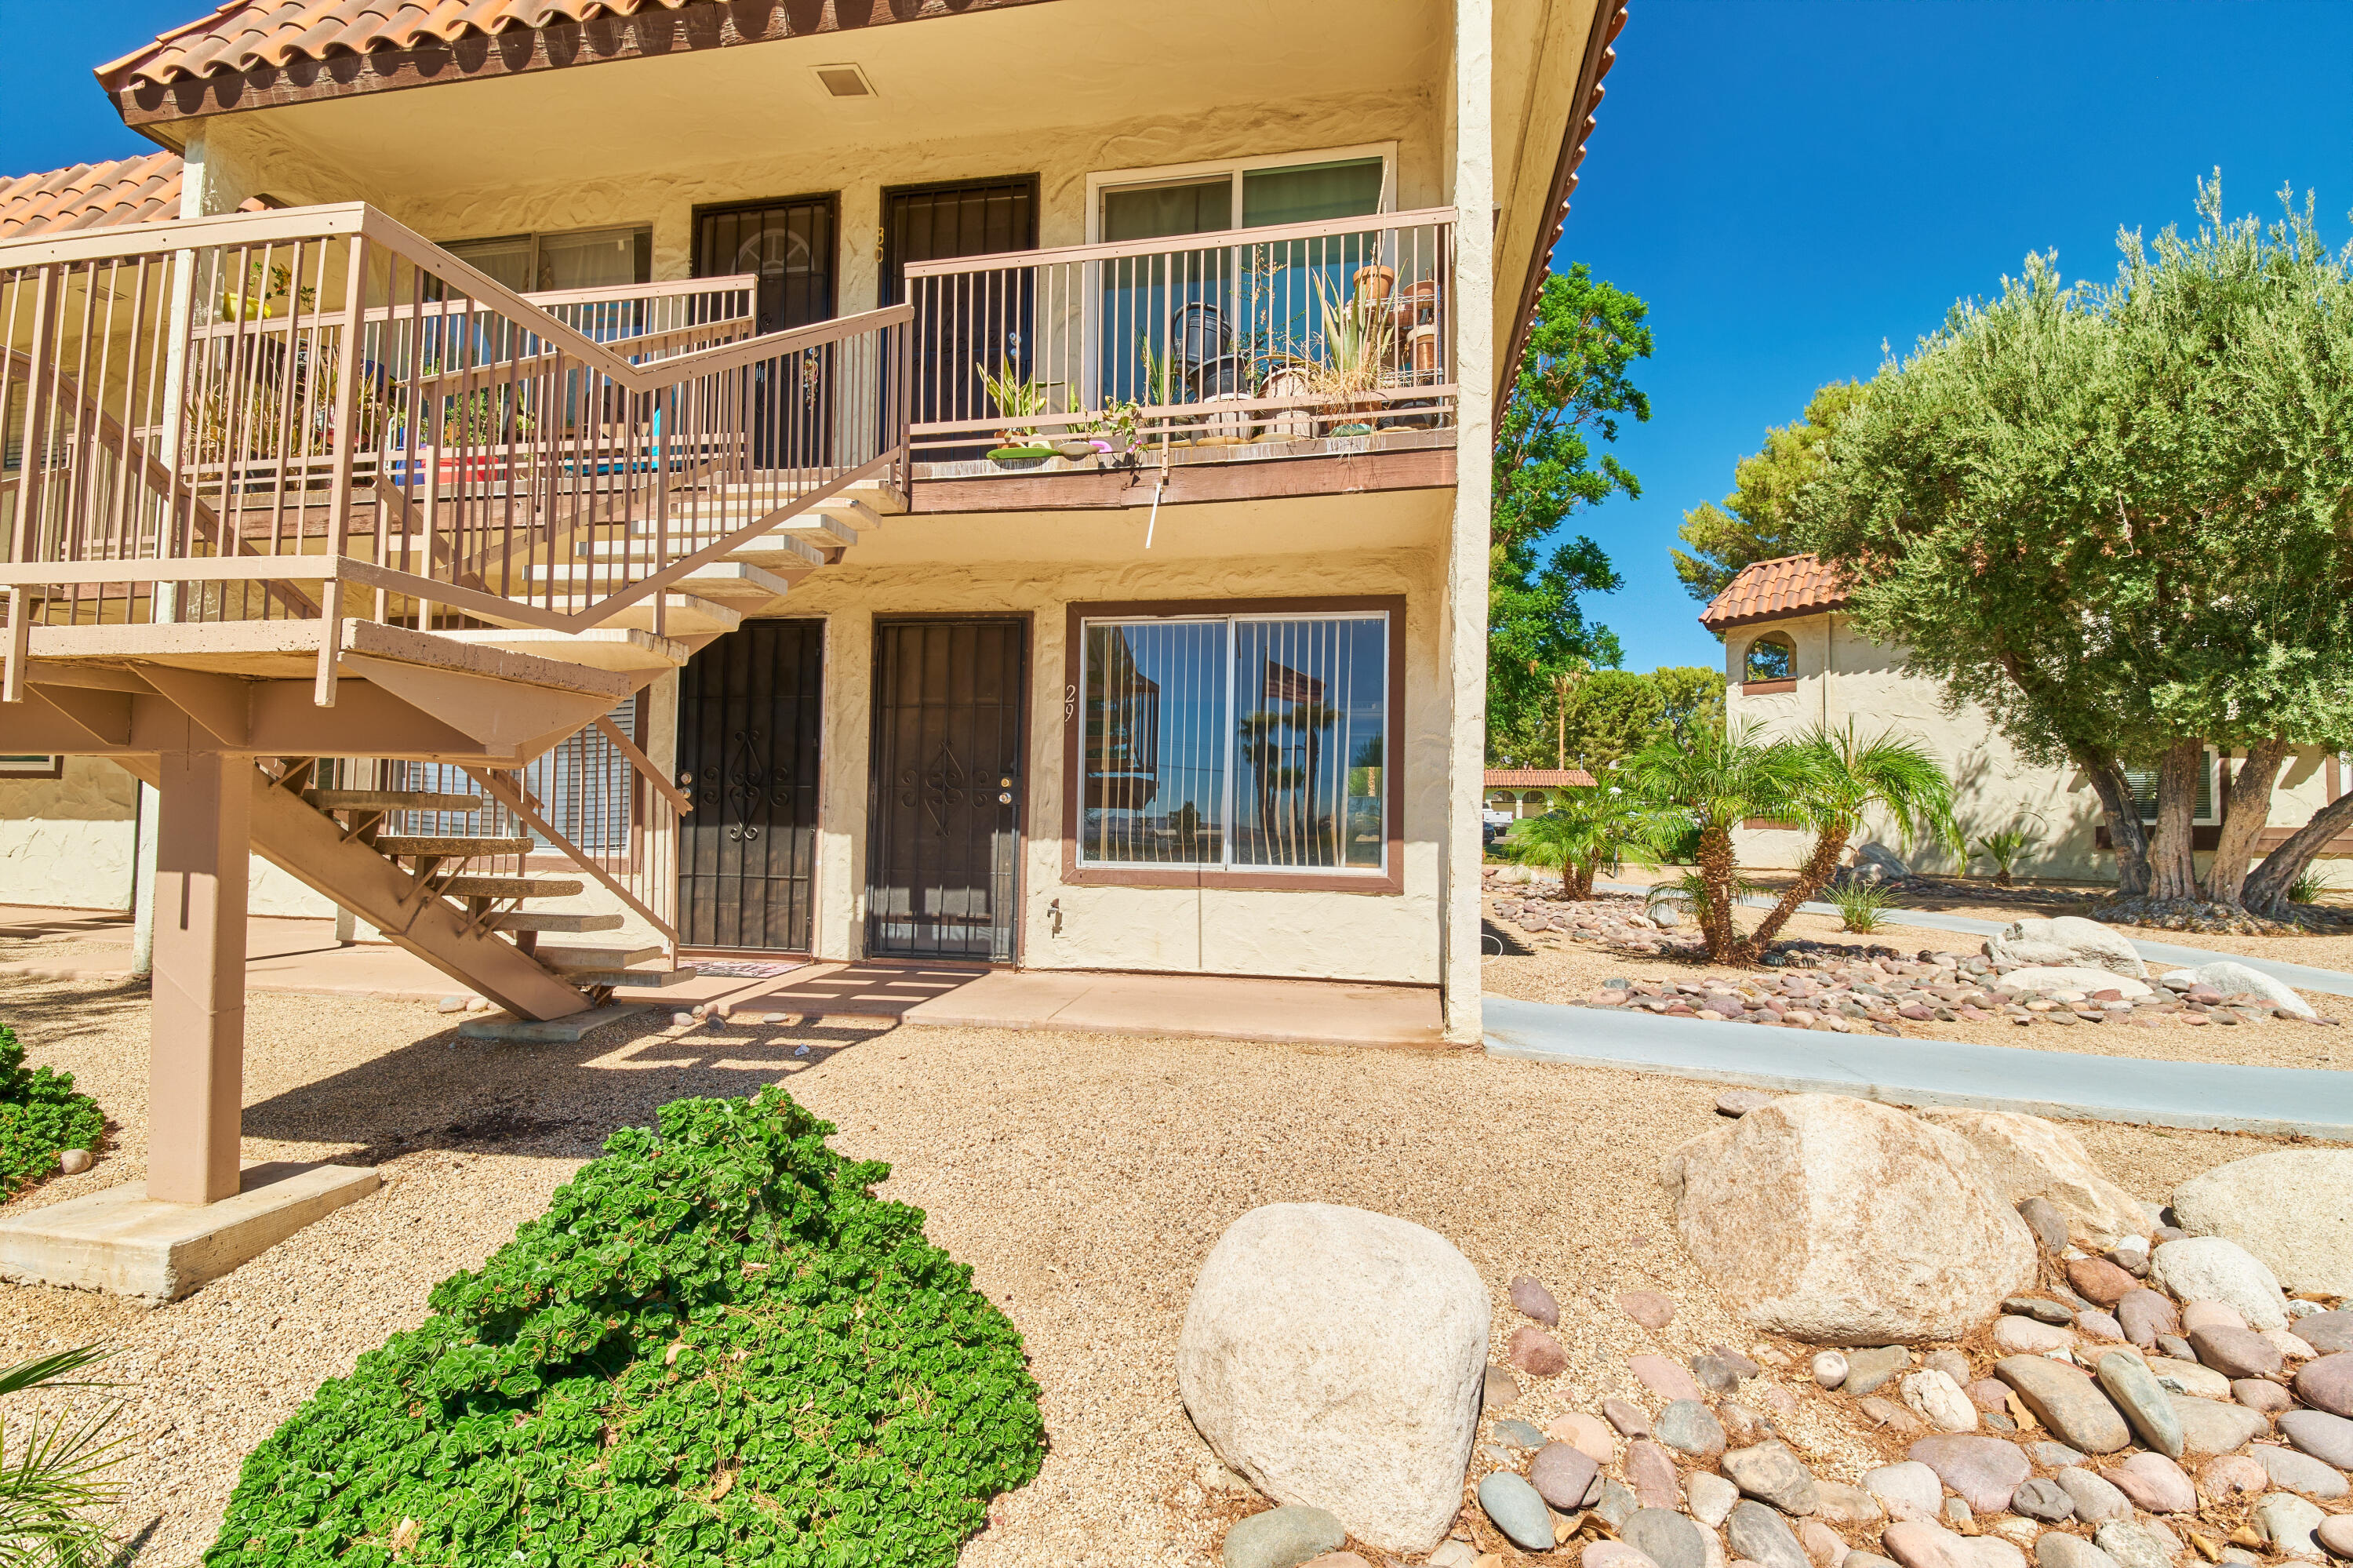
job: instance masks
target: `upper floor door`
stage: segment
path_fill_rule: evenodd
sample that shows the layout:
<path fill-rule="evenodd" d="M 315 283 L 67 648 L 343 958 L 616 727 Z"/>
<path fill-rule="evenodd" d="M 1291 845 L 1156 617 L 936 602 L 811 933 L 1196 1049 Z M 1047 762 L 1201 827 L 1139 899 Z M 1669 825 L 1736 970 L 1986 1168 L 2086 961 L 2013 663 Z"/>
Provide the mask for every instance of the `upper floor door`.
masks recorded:
<path fill-rule="evenodd" d="M 757 278 L 754 303 L 758 332 L 765 334 L 828 320 L 834 315 L 838 221 L 838 197 L 828 194 L 701 209 L 696 216 L 696 275 L 703 278 L 750 273 Z"/>
<path fill-rule="evenodd" d="M 881 302 L 889 306 L 907 298 L 903 269 L 911 263 L 1031 249 L 1037 246 L 1038 178 L 1029 175 L 886 190 L 883 195 Z M 926 323 L 915 337 L 912 417 L 916 422 L 965 417 L 959 411 L 990 407 L 978 386 L 981 368 L 1021 381 L 1031 374 L 1034 302 L 1028 272 L 987 274 L 988 282 L 957 292 L 955 309 Z M 986 442 L 967 448 L 945 447 L 919 452 L 925 461 L 971 456 L 987 449 Z"/>

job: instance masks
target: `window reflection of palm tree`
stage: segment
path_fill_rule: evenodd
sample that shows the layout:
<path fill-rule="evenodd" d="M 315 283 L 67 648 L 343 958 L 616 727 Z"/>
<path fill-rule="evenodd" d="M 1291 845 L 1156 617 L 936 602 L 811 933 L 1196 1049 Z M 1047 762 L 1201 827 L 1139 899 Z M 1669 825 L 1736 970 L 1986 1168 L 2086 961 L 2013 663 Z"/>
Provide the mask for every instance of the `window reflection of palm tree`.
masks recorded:
<path fill-rule="evenodd" d="M 1273 841 L 1286 853 L 1272 857 L 1276 863 L 1304 863 L 1308 845 L 1323 834 L 1314 820 L 1313 786 L 1320 768 L 1324 733 L 1335 726 L 1340 711 L 1318 698 L 1288 703 L 1274 702 L 1241 716 L 1239 725 L 1239 750 L 1250 768 L 1255 789 L 1261 842 Z M 1322 683 L 1311 683 L 1319 692 Z"/>

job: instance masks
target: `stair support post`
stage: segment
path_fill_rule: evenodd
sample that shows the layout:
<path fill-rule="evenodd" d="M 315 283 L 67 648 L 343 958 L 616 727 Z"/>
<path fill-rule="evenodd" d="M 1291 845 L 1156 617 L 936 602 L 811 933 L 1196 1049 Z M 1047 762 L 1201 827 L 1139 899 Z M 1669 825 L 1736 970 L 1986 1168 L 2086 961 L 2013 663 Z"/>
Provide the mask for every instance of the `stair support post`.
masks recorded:
<path fill-rule="evenodd" d="M 240 1188 L 240 1143 L 251 761 L 221 752 L 159 754 L 147 1196 L 160 1202 L 201 1205 L 236 1195 Z"/>

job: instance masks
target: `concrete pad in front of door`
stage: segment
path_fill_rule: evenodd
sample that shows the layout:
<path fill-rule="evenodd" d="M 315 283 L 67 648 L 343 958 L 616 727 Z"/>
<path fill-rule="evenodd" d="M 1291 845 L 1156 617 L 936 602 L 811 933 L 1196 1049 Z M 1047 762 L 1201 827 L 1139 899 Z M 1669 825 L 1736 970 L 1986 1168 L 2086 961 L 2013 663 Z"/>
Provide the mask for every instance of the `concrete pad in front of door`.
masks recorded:
<path fill-rule="evenodd" d="M 204 1206 L 163 1202 L 146 1198 L 144 1183 L 137 1181 L 11 1216 L 0 1224 L 0 1277 L 11 1282 L 96 1290 L 156 1304 L 175 1299 L 227 1273 L 317 1220 L 377 1190 L 381 1179 L 375 1168 L 272 1162 L 245 1167 L 239 1193 Z"/>
<path fill-rule="evenodd" d="M 801 1022 L 857 1020 L 945 1027 L 1066 1030 L 1103 1033 L 1219 1037 L 1257 1041 L 1428 1047 L 1442 1045 L 1440 996 L 1436 989 L 1369 983 L 1184 975 L 1009 969 L 906 962 L 814 963 L 783 977 L 734 982 L 723 1001 L 733 1019 L 747 1022 L 772 1012 Z"/>

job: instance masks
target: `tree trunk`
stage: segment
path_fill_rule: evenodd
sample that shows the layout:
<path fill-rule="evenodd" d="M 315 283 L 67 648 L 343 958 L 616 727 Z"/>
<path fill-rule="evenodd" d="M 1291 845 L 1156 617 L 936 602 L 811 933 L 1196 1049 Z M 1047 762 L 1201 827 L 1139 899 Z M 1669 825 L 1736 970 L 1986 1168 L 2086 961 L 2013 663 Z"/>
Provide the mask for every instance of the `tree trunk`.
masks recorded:
<path fill-rule="evenodd" d="M 2326 844 L 2353 825 L 2353 791 L 2316 810 L 2309 821 L 2268 855 L 2242 885 L 2242 906 L 2252 912 L 2274 918 L 2287 917 L 2287 894 L 2292 885 Z"/>
<path fill-rule="evenodd" d="M 2070 755 L 2088 779 L 2100 800 L 2116 858 L 2119 898 L 2141 897 L 2148 892 L 2151 875 L 2148 838 L 2140 819 L 2129 783 L 2113 753 L 2071 745 Z"/>
<path fill-rule="evenodd" d="M 1814 897 L 1835 874 L 1850 835 L 1844 829 L 1823 830 L 1792 885 L 1744 941 L 1742 962 L 1753 962 L 1767 949 L 1771 941 L 1800 905 Z"/>
<path fill-rule="evenodd" d="M 1564 862 L 1564 891 L 1570 899 L 1580 901 L 1590 900 L 1596 868 L 1590 864 L 1578 865 Z"/>
<path fill-rule="evenodd" d="M 1736 863 L 1728 826 L 1710 826 L 1701 833 L 1695 862 L 1706 890 L 1705 906 L 1697 912 L 1708 956 L 1713 962 L 1736 962 L 1738 940 L 1733 918 L 1733 885 L 1736 879 Z"/>
<path fill-rule="evenodd" d="M 2150 850 L 2151 871 L 2149 897 L 2165 902 L 2196 901 L 2200 894 L 2194 862 L 2192 831 L 2199 768 L 2203 765 L 2203 744 L 2193 740 L 2172 742 L 2161 756 L 2158 779 L 2158 821 Z"/>
<path fill-rule="evenodd" d="M 2227 795 L 2219 844 L 2208 869 L 2207 896 L 2215 902 L 2240 905 L 2244 884 L 2263 830 L 2267 824 L 2270 806 L 2277 778 L 2293 749 L 2285 738 L 2273 737 L 2255 744 L 2236 770 Z"/>

